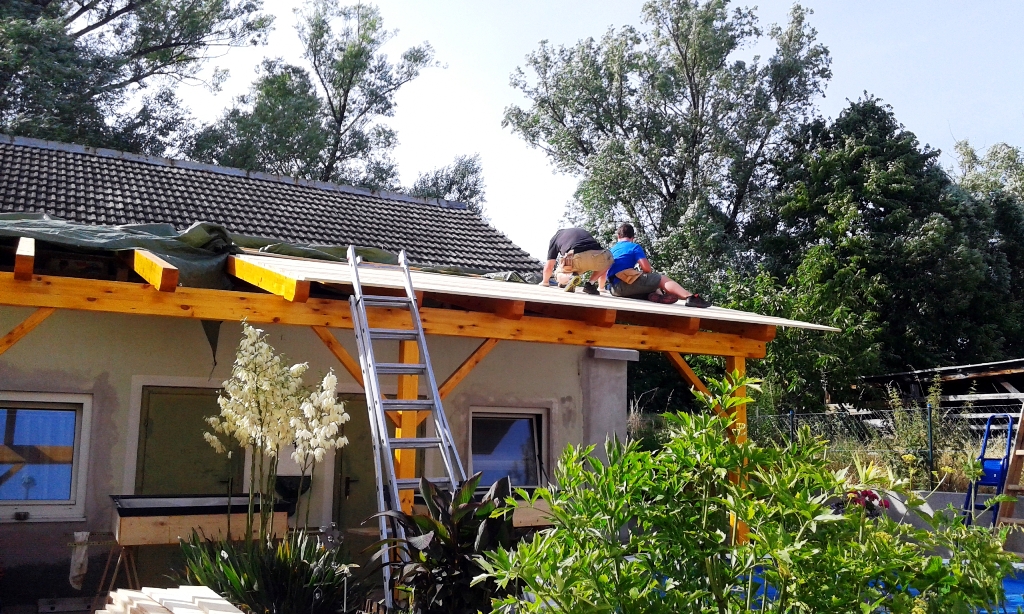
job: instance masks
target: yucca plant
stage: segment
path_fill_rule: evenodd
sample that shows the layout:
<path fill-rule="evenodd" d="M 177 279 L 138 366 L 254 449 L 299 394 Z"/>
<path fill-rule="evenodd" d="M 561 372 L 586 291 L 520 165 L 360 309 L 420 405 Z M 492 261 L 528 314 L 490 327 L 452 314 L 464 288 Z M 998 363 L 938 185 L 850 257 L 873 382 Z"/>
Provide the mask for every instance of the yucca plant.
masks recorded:
<path fill-rule="evenodd" d="M 352 584 L 352 565 L 343 564 L 341 548 L 327 549 L 302 529 L 279 541 L 268 539 L 265 543 L 206 540 L 194 531 L 183 547 L 186 581 L 207 586 L 243 610 L 256 614 L 332 614 L 356 606 L 366 591 L 363 587 Z"/>
<path fill-rule="evenodd" d="M 395 567 L 398 589 L 409 593 L 412 614 L 459 614 L 491 611 L 491 597 L 496 596 L 497 586 L 490 580 L 473 584 L 474 578 L 484 573 L 478 562 L 482 554 L 500 548 L 510 548 L 514 541 L 511 509 L 505 514 L 494 514 L 506 506 L 512 491 L 508 477 L 496 481 L 479 501 L 474 501 L 474 494 L 482 476 L 479 471 L 452 494 L 438 489 L 427 480 L 421 478 L 420 487 L 428 514 L 409 514 L 399 511 L 387 511 L 373 517 L 385 516 L 404 528 L 406 537 L 383 540 L 370 547 L 392 546 L 400 554 L 390 564 Z"/>

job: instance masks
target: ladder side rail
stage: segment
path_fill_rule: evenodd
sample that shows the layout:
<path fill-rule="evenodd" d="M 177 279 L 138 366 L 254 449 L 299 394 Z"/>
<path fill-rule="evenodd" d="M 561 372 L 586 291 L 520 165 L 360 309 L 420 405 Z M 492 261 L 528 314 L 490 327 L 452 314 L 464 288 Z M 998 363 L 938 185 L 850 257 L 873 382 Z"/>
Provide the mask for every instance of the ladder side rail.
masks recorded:
<path fill-rule="evenodd" d="M 412 323 L 417 332 L 420 348 L 421 360 L 424 365 L 434 406 L 434 415 L 435 427 L 438 437 L 442 439 L 445 449 L 442 454 L 452 485 L 453 493 L 467 477 L 456 447 L 452 438 L 450 425 L 440 398 L 426 341 L 426 336 L 423 330 L 408 263 L 408 258 L 406 252 L 402 250 L 399 257 L 400 264 L 403 270 L 406 293 L 410 300 L 410 309 L 412 316 Z"/>
<path fill-rule="evenodd" d="M 352 295 L 350 302 L 354 324 L 354 331 L 360 352 L 360 362 L 368 405 L 369 421 L 375 473 L 377 507 L 379 512 L 386 511 L 387 507 L 384 495 L 383 469 L 381 459 L 380 440 L 378 434 L 379 428 L 374 403 L 377 394 L 376 377 L 366 359 L 362 327 L 358 313 L 359 308 L 356 297 Z M 382 546 L 382 559 L 385 584 L 390 583 L 391 570 L 390 566 L 391 558 L 390 554 L 391 549 L 386 546 Z M 382 540 L 389 537 L 387 519 L 381 515 L 378 519 L 379 536 Z"/>

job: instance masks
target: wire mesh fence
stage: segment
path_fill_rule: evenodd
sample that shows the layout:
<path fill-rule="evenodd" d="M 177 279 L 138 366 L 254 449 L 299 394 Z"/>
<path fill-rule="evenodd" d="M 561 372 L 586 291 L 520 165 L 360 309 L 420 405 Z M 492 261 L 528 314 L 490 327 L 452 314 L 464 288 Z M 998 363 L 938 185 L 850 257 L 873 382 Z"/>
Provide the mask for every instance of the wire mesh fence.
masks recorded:
<path fill-rule="evenodd" d="M 902 477 L 909 478 L 915 487 L 932 488 L 938 486 L 944 490 L 965 490 L 970 479 L 968 463 L 981 455 L 985 428 L 991 416 L 993 420 L 984 456 L 988 458 L 1000 458 L 1007 454 L 1012 441 L 1021 404 L 978 407 L 909 407 L 883 410 L 855 409 L 817 413 L 751 414 L 748 418 L 748 435 L 759 444 L 783 446 L 795 441 L 799 432 L 805 428 L 814 436 L 828 440 L 828 455 L 836 467 L 849 466 L 856 459 L 862 462 L 874 461 L 892 468 Z"/>

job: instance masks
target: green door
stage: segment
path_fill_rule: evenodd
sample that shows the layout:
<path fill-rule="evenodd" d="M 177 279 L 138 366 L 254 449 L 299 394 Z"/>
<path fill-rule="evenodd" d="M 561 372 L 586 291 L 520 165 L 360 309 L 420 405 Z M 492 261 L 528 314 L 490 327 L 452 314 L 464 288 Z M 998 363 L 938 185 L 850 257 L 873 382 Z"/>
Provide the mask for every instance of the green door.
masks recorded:
<path fill-rule="evenodd" d="M 217 454 L 202 436 L 210 428 L 205 419 L 220 412 L 217 402 L 219 390 L 167 387 L 144 387 L 141 408 L 140 431 L 135 494 L 155 495 L 226 494 L 229 480 L 233 481 L 233 492 L 242 492 L 243 456 L 236 448 L 230 460 L 226 454 Z"/>

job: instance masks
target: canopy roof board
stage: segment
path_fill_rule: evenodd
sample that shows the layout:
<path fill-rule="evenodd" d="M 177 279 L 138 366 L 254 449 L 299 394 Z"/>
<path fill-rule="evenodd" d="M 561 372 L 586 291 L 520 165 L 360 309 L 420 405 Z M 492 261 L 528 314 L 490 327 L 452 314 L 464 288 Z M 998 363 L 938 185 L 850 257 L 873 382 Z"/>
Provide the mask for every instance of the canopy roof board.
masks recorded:
<path fill-rule="evenodd" d="M 461 296 L 488 300 L 525 302 L 524 311 L 542 313 L 546 305 L 597 311 L 607 310 L 659 317 L 668 322 L 678 318 L 700 318 L 702 328 L 712 322 L 789 327 L 821 331 L 838 331 L 833 327 L 718 307 L 692 308 L 679 304 L 665 305 L 649 301 L 613 297 L 608 295 L 589 295 L 582 292 L 570 293 L 532 284 L 505 282 L 485 277 L 434 273 L 413 270 L 411 274 L 414 288 L 441 300 L 449 297 L 457 302 Z M 345 286 L 351 284 L 351 268 L 347 263 L 331 262 L 274 255 L 245 254 L 233 257 L 235 261 L 246 262 L 296 282 L 312 282 Z M 368 287 L 399 289 L 404 288 L 403 275 L 398 267 L 365 263 L 360 274 L 361 285 Z"/>

